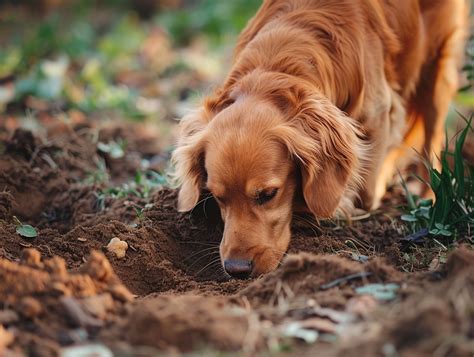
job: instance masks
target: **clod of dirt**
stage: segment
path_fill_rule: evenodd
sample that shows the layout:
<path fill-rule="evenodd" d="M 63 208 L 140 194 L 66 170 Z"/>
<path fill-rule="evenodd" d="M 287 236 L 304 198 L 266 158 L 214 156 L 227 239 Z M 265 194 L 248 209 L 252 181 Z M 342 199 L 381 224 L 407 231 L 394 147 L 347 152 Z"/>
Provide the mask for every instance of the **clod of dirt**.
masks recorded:
<path fill-rule="evenodd" d="M 149 346 L 166 351 L 177 350 L 182 351 L 189 351 L 201 348 L 211 347 L 226 351 L 234 351 L 242 349 L 248 336 L 249 328 L 249 313 L 242 309 L 229 303 L 228 299 L 220 297 L 207 297 L 191 295 L 181 296 L 162 296 L 136 301 L 120 332 L 124 339 L 133 345 Z M 251 336 L 258 343 L 260 336 Z"/>
<path fill-rule="evenodd" d="M 398 282 L 402 275 L 394 269 L 388 266 L 380 260 L 376 260 L 365 265 L 338 256 L 316 255 L 305 253 L 294 255 L 289 255 L 282 264 L 281 268 L 252 283 L 237 295 L 248 298 L 252 305 L 259 305 L 263 303 L 275 303 L 281 295 L 287 299 L 294 297 L 302 299 L 314 298 L 319 305 L 335 308 L 344 308 L 347 299 L 354 295 L 352 289 L 345 289 L 346 284 L 360 284 L 360 281 L 371 282 Z M 362 274 L 360 279 L 351 281 L 331 289 L 323 289 L 322 286 L 335 280 L 363 272 L 368 274 Z"/>
<path fill-rule="evenodd" d="M 107 246 L 107 250 L 112 253 L 115 254 L 116 257 L 120 259 L 125 257 L 128 246 L 127 242 L 123 241 L 116 237 L 115 237 L 110 240 L 110 241 Z"/>
<path fill-rule="evenodd" d="M 30 267 L 42 269 L 44 265 L 41 260 L 41 255 L 39 251 L 35 249 L 31 248 L 28 248 L 23 250 L 22 255 L 22 262 L 26 265 L 30 266 Z"/>
<path fill-rule="evenodd" d="M 42 261 L 37 250 L 29 249 L 23 253 L 23 264 L 0 259 L 0 348 L 11 343 L 8 336 L 13 335 L 15 339 L 12 345 L 21 347 L 23 351 L 34 350 L 37 355 L 56 355 L 62 345 L 79 342 L 78 338 L 87 340 L 94 337 L 106 322 L 123 309 L 123 303 L 133 300 L 131 293 L 121 284 L 104 255 L 98 252 L 92 252 L 86 264 L 76 273 L 67 272 L 64 259 L 57 257 Z M 77 335 L 77 328 L 83 329 L 82 335 Z M 8 329 L 3 329 L 2 324 Z"/>
<path fill-rule="evenodd" d="M 455 277 L 460 274 L 466 271 L 469 267 L 474 267 L 474 252 L 466 247 L 462 246 L 453 252 L 449 257 L 446 263 L 446 269 L 448 277 L 451 278 Z"/>

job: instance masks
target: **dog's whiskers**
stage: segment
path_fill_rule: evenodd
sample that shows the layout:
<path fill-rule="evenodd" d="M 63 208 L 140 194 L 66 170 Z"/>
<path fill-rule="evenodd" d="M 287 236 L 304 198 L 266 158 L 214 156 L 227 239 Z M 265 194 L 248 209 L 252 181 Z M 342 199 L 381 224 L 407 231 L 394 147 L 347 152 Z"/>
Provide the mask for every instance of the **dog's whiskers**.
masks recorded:
<path fill-rule="evenodd" d="M 187 261 L 192 258 L 202 253 L 213 250 L 217 249 L 218 248 L 214 246 L 212 247 L 206 248 L 198 251 L 185 258 L 184 261 Z"/>
<path fill-rule="evenodd" d="M 201 261 L 206 258 L 211 257 L 217 254 L 218 255 L 220 260 L 220 256 L 218 251 L 215 252 L 209 252 L 206 254 L 202 256 L 197 259 L 188 267 L 187 266 L 187 271 L 188 273 L 191 269 L 193 267 Z"/>
<path fill-rule="evenodd" d="M 311 230 L 315 236 L 321 235 L 322 231 L 320 227 L 316 225 L 316 223 L 306 218 L 300 216 L 294 215 L 293 218 L 295 220 L 305 224 L 307 228 L 311 229 Z"/>
<path fill-rule="evenodd" d="M 208 200 L 213 197 L 212 194 L 207 194 L 204 198 L 197 202 L 195 206 L 191 211 L 192 214 L 196 208 L 202 203 L 204 203 Z"/>
<path fill-rule="evenodd" d="M 216 258 L 210 262 L 202 268 L 196 273 L 194 275 L 195 277 L 199 277 L 200 274 L 206 270 L 204 269 L 206 269 L 214 264 L 219 263 L 220 263 L 220 257 Z M 220 264 L 219 265 L 220 267 Z"/>

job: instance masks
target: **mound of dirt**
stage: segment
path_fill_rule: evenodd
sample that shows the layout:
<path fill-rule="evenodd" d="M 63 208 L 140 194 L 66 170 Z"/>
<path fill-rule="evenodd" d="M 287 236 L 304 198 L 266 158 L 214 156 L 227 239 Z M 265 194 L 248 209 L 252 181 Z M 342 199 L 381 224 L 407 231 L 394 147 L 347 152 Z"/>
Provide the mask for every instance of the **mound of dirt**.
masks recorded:
<path fill-rule="evenodd" d="M 421 290 L 409 297 L 400 304 L 390 309 L 383 309 L 369 321 L 351 331 L 344 347 L 337 354 L 341 356 L 350 354 L 369 355 L 430 356 L 436 355 L 443 356 L 472 356 L 474 349 L 474 252 L 462 247 L 451 254 L 446 265 L 446 279 L 436 284 L 430 284 L 425 290 Z M 358 334 L 362 331 L 372 331 L 372 333 Z"/>
<path fill-rule="evenodd" d="M 24 251 L 21 264 L 0 259 L 0 321 L 1 331 L 7 331 L 13 338 L 4 347 L 13 344 L 13 350 L 4 351 L 5 354 L 19 352 L 32 353 L 38 355 L 57 355 L 62 346 L 93 339 L 114 315 L 121 311 L 125 303 L 132 300 L 133 296 L 120 282 L 107 260 L 101 253 L 93 252 L 79 272 L 75 273 L 68 272 L 64 260 L 58 257 L 42 261 L 39 252 L 33 249 L 28 249 Z"/>
<path fill-rule="evenodd" d="M 344 308 L 348 299 L 355 295 L 353 287 L 367 283 L 401 282 L 402 274 L 386 264 L 378 258 L 364 265 L 341 257 L 324 255 L 316 255 L 305 253 L 300 253 L 288 256 L 279 269 L 254 282 L 237 294 L 247 298 L 253 306 L 277 303 L 282 294 L 286 300 L 299 299 L 303 301 L 313 299 L 321 306 L 339 309 Z"/>
<path fill-rule="evenodd" d="M 195 350 L 202 350 L 210 347 L 224 351 L 237 351 L 242 349 L 248 337 L 250 313 L 230 303 L 229 299 L 221 297 L 206 297 L 193 295 L 173 296 L 167 295 L 137 301 L 130 309 L 129 314 L 118 330 L 104 334 L 104 340 L 117 341 L 117 332 L 123 341 L 136 346 L 146 346 L 169 352 L 178 350 L 183 352 Z M 261 336 L 251 336 L 258 344 Z"/>

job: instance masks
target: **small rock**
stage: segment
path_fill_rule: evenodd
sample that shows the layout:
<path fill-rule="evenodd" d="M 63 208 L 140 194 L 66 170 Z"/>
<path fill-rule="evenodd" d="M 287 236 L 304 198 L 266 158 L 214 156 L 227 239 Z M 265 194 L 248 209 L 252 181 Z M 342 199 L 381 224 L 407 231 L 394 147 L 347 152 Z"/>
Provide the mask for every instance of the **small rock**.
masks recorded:
<path fill-rule="evenodd" d="M 116 237 L 112 238 L 107 246 L 107 250 L 112 253 L 116 255 L 116 257 L 120 259 L 125 257 L 128 246 L 127 242 L 123 241 Z"/>

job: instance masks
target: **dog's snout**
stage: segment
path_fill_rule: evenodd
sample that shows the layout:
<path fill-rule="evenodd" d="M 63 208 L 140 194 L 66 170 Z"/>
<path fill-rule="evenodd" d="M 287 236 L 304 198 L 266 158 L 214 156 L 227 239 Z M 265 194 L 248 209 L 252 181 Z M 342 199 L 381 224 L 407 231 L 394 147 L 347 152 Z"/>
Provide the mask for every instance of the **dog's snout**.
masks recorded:
<path fill-rule="evenodd" d="M 251 274 L 253 269 L 253 265 L 252 261 L 248 260 L 229 259 L 224 261 L 224 269 L 231 277 L 239 279 L 245 279 L 249 278 Z"/>

